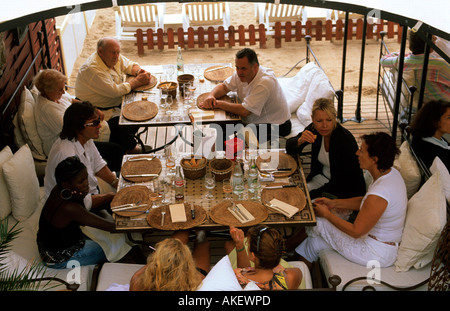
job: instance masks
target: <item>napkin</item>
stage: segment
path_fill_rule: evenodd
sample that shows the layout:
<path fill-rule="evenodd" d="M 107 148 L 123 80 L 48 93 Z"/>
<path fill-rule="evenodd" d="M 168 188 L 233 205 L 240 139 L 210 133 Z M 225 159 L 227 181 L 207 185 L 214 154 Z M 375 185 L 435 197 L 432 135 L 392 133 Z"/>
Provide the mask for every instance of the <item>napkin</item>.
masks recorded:
<path fill-rule="evenodd" d="M 174 204 L 169 206 L 171 218 L 173 223 L 180 222 L 185 222 L 187 221 L 184 204 Z"/>
<path fill-rule="evenodd" d="M 194 118 L 194 120 L 197 119 L 210 119 L 214 118 L 215 114 L 216 113 L 212 110 L 202 111 L 204 110 L 190 110 Z"/>
<path fill-rule="evenodd" d="M 242 204 L 236 204 L 236 205 L 240 210 L 247 218 L 246 220 L 239 212 L 235 211 L 233 211 L 232 206 L 228 207 L 228 209 L 232 215 L 242 223 L 246 223 L 255 220 L 255 217 L 247 210 L 245 208 Z"/>
<path fill-rule="evenodd" d="M 281 201 L 277 199 L 272 199 L 270 202 L 271 204 L 276 206 L 276 208 L 275 209 L 282 213 L 284 215 L 290 218 L 296 213 L 300 210 L 298 208 L 287 203 Z"/>

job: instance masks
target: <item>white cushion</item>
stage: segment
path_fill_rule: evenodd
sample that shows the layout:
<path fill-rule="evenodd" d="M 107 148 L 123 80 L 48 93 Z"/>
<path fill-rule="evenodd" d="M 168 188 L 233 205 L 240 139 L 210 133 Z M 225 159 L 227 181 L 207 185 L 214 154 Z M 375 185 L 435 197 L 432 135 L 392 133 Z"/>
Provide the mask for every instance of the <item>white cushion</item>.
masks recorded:
<path fill-rule="evenodd" d="M 400 147 L 401 153 L 394 162 L 394 166 L 401 174 L 406 186 L 408 200 L 416 193 L 420 186 L 421 180 L 421 175 L 420 170 L 416 162 L 411 153 L 408 142 L 404 141 Z"/>
<path fill-rule="evenodd" d="M 302 274 L 302 279 L 303 277 L 302 284 L 304 281 L 305 285 L 305 289 L 312 289 L 313 287 L 312 280 L 309 268 L 308 267 L 303 261 L 289 261 L 288 264 L 293 267 L 295 268 L 299 268 L 301 270 Z"/>
<path fill-rule="evenodd" d="M 447 202 L 450 204 L 450 174 L 447 168 L 439 157 L 436 157 L 433 162 L 430 168 L 430 171 L 433 175 L 437 170 L 438 172 L 439 170 L 443 188 Z"/>
<path fill-rule="evenodd" d="M 11 198 L 11 207 L 14 218 L 19 221 L 22 221 L 28 218 L 36 209 L 38 205 L 40 193 L 38 180 L 35 169 L 32 155 L 28 146 L 24 145 L 14 154 L 12 158 L 3 164 L 3 174 L 5 178 L 7 187 Z"/>
<path fill-rule="evenodd" d="M 5 146 L 0 153 L 0 220 L 5 219 L 11 212 L 11 208 L 10 197 L 9 193 L 3 173 L 3 164 L 12 158 L 13 154 L 9 146 Z"/>
<path fill-rule="evenodd" d="M 427 265 L 431 260 L 441 232 L 445 225 L 446 221 L 446 203 L 442 187 L 439 170 L 433 174 L 415 195 L 409 200 L 407 210 L 405 225 L 395 264 L 397 271 L 408 271 L 413 265 L 416 269 Z"/>
<path fill-rule="evenodd" d="M 226 254 L 210 271 L 203 281 L 198 290 L 201 291 L 241 291 L 242 289 L 237 279 L 233 270 L 228 256 Z"/>
<path fill-rule="evenodd" d="M 102 267 L 98 277 L 98 281 L 96 291 L 114 291 L 123 290 L 125 285 L 129 285 L 131 279 L 135 272 L 136 272 L 145 265 L 136 264 L 114 263 L 105 263 Z"/>
<path fill-rule="evenodd" d="M 311 114 L 313 105 L 316 100 L 320 98 L 327 98 L 334 101 L 334 91 L 327 76 L 322 70 L 318 70 L 314 76 L 308 89 L 308 92 L 304 103 L 298 108 L 296 113 L 300 123 L 306 126 L 312 122 Z"/>
<path fill-rule="evenodd" d="M 396 272 L 394 266 L 379 269 L 372 266 L 368 267 L 356 264 L 346 259 L 334 250 L 328 249 L 320 252 L 320 263 L 326 279 L 333 275 L 337 275 L 341 278 L 341 282 L 337 287 L 338 291 L 342 290 L 346 283 L 358 277 L 367 277 L 367 278 L 353 283 L 346 288 L 347 291 L 360 291 L 366 286 L 372 286 L 378 291 L 385 291 L 394 290 L 384 285 L 373 280 L 377 279 L 394 286 L 401 287 L 405 287 L 414 286 L 430 277 L 431 264 L 419 270 L 413 269 L 407 272 Z M 426 284 L 415 290 L 427 290 L 427 284 Z"/>
<path fill-rule="evenodd" d="M 304 103 L 310 85 L 313 77 L 320 69 L 315 63 L 311 62 L 303 66 L 295 76 L 291 77 L 282 77 L 278 78 L 278 82 L 279 82 L 285 96 L 290 112 L 290 113 L 294 113 L 300 105 Z"/>
<path fill-rule="evenodd" d="M 43 150 L 42 140 L 40 138 L 37 130 L 35 118 L 34 114 L 35 102 L 31 92 L 25 86 L 21 96 L 21 100 L 18 112 L 18 124 L 25 142 L 29 145 L 34 158 L 41 160 L 45 160 L 46 156 Z"/>

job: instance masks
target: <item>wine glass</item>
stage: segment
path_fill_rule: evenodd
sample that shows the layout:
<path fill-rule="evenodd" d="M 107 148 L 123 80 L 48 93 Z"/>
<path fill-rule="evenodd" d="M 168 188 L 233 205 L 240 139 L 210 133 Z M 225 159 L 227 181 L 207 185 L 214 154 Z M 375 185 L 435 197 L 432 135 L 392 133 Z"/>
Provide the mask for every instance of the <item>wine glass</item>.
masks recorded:
<path fill-rule="evenodd" d="M 227 178 L 222 181 L 223 183 L 222 188 L 223 192 L 225 195 L 225 200 L 231 200 L 231 194 L 233 190 L 232 187 L 231 180 L 228 178 Z"/>
<path fill-rule="evenodd" d="M 214 176 L 211 172 L 207 172 L 205 175 L 204 182 L 205 188 L 209 190 L 205 196 L 206 199 L 210 200 L 214 199 L 214 195 L 212 193 L 212 189 L 214 189 L 216 185 Z"/>
<path fill-rule="evenodd" d="M 149 198 L 152 202 L 152 208 L 156 208 L 159 207 L 157 203 L 156 203 L 159 198 L 159 196 L 158 192 L 153 192 L 149 194 Z"/>
<path fill-rule="evenodd" d="M 158 180 L 160 193 L 161 197 L 161 203 L 162 205 L 166 205 L 170 203 L 170 201 L 167 194 L 168 194 L 169 190 L 169 181 L 163 174 Z"/>
<path fill-rule="evenodd" d="M 171 81 L 172 79 L 172 77 L 175 71 L 174 67 L 171 65 L 169 65 L 167 69 L 168 79 L 168 81 Z"/>
<path fill-rule="evenodd" d="M 171 115 L 175 112 L 172 109 L 171 111 L 171 107 L 173 103 L 173 97 L 171 95 L 167 95 L 166 102 L 167 104 L 167 108 L 170 109 L 166 111 L 166 114 Z"/>
<path fill-rule="evenodd" d="M 191 96 L 192 94 L 190 89 L 191 85 L 190 83 L 185 83 L 183 86 L 183 92 L 184 104 L 184 108 L 188 109 L 192 107 L 191 102 Z"/>
<path fill-rule="evenodd" d="M 165 158 L 166 162 L 166 167 L 167 171 L 166 175 L 169 176 L 173 176 L 175 175 L 174 168 L 176 163 L 175 162 L 175 158 L 173 154 L 170 146 L 166 146 L 164 149 Z"/>

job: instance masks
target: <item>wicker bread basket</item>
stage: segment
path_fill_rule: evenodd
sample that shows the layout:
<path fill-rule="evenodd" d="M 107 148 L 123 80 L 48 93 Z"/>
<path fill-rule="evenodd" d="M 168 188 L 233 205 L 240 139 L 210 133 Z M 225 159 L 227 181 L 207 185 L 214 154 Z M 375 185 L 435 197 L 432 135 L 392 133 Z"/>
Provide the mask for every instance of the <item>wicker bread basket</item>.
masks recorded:
<path fill-rule="evenodd" d="M 197 159 L 192 156 L 189 158 L 185 158 L 180 161 L 180 164 L 183 169 L 184 177 L 193 180 L 201 178 L 206 174 L 206 171 L 207 161 L 205 157 L 200 158 L 202 159 Z"/>
<path fill-rule="evenodd" d="M 213 174 L 214 174 L 216 182 L 217 181 L 221 181 L 227 178 L 230 178 L 232 173 L 233 167 L 234 167 L 233 163 L 234 162 L 229 159 L 224 158 L 222 159 L 212 159 L 209 164 L 210 169 Z"/>

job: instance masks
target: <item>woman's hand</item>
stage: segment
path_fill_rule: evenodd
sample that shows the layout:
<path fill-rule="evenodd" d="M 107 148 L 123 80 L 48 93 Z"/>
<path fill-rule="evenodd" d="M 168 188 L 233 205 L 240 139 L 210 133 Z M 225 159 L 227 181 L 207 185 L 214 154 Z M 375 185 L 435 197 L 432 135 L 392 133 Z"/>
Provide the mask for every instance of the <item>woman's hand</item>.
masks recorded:
<path fill-rule="evenodd" d="M 302 134 L 298 140 L 298 145 L 302 145 L 304 143 L 309 143 L 313 144 L 317 137 L 318 136 L 312 133 L 312 132 L 308 130 L 304 130 L 302 133 Z"/>
<path fill-rule="evenodd" d="M 230 227 L 230 233 L 231 237 L 235 243 L 236 249 L 241 249 L 243 246 L 244 248 L 244 240 L 245 236 L 243 231 L 240 229 L 234 227 Z"/>
<path fill-rule="evenodd" d="M 313 206 L 314 207 L 315 213 L 318 217 L 322 217 L 326 218 L 326 216 L 330 213 L 330 209 L 327 205 L 318 203 L 315 202 Z"/>

